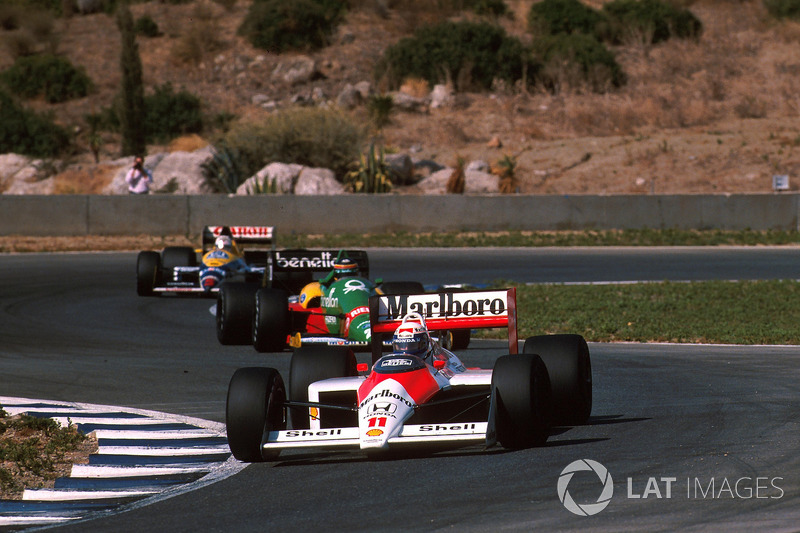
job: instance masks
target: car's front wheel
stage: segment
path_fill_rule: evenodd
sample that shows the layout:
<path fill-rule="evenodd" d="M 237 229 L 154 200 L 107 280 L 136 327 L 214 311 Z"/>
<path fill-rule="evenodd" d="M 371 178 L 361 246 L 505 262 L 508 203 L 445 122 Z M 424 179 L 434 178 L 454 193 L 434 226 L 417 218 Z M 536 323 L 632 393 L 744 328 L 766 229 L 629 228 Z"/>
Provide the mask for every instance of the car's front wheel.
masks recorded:
<path fill-rule="evenodd" d="M 491 382 L 495 425 L 497 440 L 503 447 L 513 449 L 540 446 L 546 442 L 550 431 L 550 419 L 552 406 L 549 381 L 545 365 L 537 355 L 520 354 L 522 355 L 506 355 L 496 359 Z"/>
<path fill-rule="evenodd" d="M 285 407 L 286 395 L 283 381 L 278 371 L 272 368 L 248 367 L 238 369 L 233 375 L 229 384 L 226 405 L 226 426 L 229 446 L 234 457 L 243 462 L 258 462 L 272 460 L 278 456 L 278 451 L 268 451 L 263 448 L 270 431 L 278 431 L 286 428 L 286 418 Z"/>
<path fill-rule="evenodd" d="M 160 261 L 160 256 L 157 252 L 151 251 L 143 251 L 138 254 L 137 261 L 137 294 L 140 296 L 153 296 L 154 292 L 154 288 L 158 280 L 161 262 Z"/>

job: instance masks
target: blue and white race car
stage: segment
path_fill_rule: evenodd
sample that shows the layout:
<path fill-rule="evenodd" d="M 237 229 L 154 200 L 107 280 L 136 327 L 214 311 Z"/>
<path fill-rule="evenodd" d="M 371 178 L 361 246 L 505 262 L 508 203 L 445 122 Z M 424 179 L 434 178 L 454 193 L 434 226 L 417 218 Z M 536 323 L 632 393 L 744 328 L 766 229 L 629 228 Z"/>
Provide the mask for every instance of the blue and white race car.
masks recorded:
<path fill-rule="evenodd" d="M 153 251 L 142 251 L 137 256 L 137 293 L 141 296 L 152 296 L 166 294 L 189 295 L 215 297 L 222 282 L 229 279 L 253 282 L 261 281 L 268 262 L 270 254 L 274 249 L 274 226 L 206 226 L 203 231 L 202 249 L 196 250 L 189 246 L 167 247 L 160 253 Z M 262 244 L 261 248 L 243 250 L 240 246 Z"/>

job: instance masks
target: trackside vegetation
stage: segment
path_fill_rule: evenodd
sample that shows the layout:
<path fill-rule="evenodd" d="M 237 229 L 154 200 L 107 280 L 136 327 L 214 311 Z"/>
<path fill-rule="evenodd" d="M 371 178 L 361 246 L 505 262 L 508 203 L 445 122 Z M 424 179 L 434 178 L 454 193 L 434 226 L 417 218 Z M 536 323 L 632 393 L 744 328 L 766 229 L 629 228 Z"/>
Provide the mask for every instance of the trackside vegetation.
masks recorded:
<path fill-rule="evenodd" d="M 552 333 L 574 333 L 583 335 L 589 342 L 644 342 L 791 345 L 800 345 L 800 308 L 797 304 L 800 293 L 800 283 L 796 280 L 771 280 L 767 281 L 739 281 L 668 282 L 615 285 L 584 285 L 542 284 L 517 286 L 519 337 Z"/>

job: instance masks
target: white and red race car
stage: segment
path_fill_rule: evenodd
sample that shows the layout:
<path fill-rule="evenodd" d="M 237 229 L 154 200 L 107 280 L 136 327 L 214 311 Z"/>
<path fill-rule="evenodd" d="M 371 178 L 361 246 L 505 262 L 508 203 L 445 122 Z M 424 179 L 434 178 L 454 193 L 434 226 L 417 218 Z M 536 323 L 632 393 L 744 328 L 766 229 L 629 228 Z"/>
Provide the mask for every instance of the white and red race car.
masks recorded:
<path fill-rule="evenodd" d="M 516 316 L 516 289 L 376 296 L 369 299 L 373 336 L 372 365 L 357 365 L 353 352 L 348 347 L 304 346 L 295 350 L 291 359 L 288 398 L 282 377 L 274 368 L 252 367 L 237 369 L 229 384 L 226 412 L 228 441 L 233 455 L 242 462 L 273 461 L 283 449 L 348 448 L 372 454 L 406 446 L 453 447 L 499 444 L 509 449 L 543 445 L 553 426 L 585 424 L 592 408 L 591 363 L 587 344 L 580 335 L 546 335 L 527 338 L 521 355 L 518 351 Z M 508 354 L 498 357 L 492 369 L 466 368 L 455 354 L 435 344 L 433 355 L 425 359 L 402 353 L 381 354 L 382 335 L 392 334 L 405 320 L 422 318 L 430 331 L 466 328 L 508 328 Z"/>

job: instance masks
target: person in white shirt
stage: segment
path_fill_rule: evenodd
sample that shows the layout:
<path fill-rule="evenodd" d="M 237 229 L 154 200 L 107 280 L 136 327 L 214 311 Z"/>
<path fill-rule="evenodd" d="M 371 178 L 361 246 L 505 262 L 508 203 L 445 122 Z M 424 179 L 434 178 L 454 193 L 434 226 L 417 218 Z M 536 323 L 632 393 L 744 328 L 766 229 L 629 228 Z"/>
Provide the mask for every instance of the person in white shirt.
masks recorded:
<path fill-rule="evenodd" d="M 143 158 L 137 155 L 134 160 L 134 165 L 128 172 L 125 179 L 128 185 L 128 192 L 131 194 L 147 194 L 150 192 L 149 188 L 149 184 L 153 182 L 152 174 L 143 165 Z"/>

